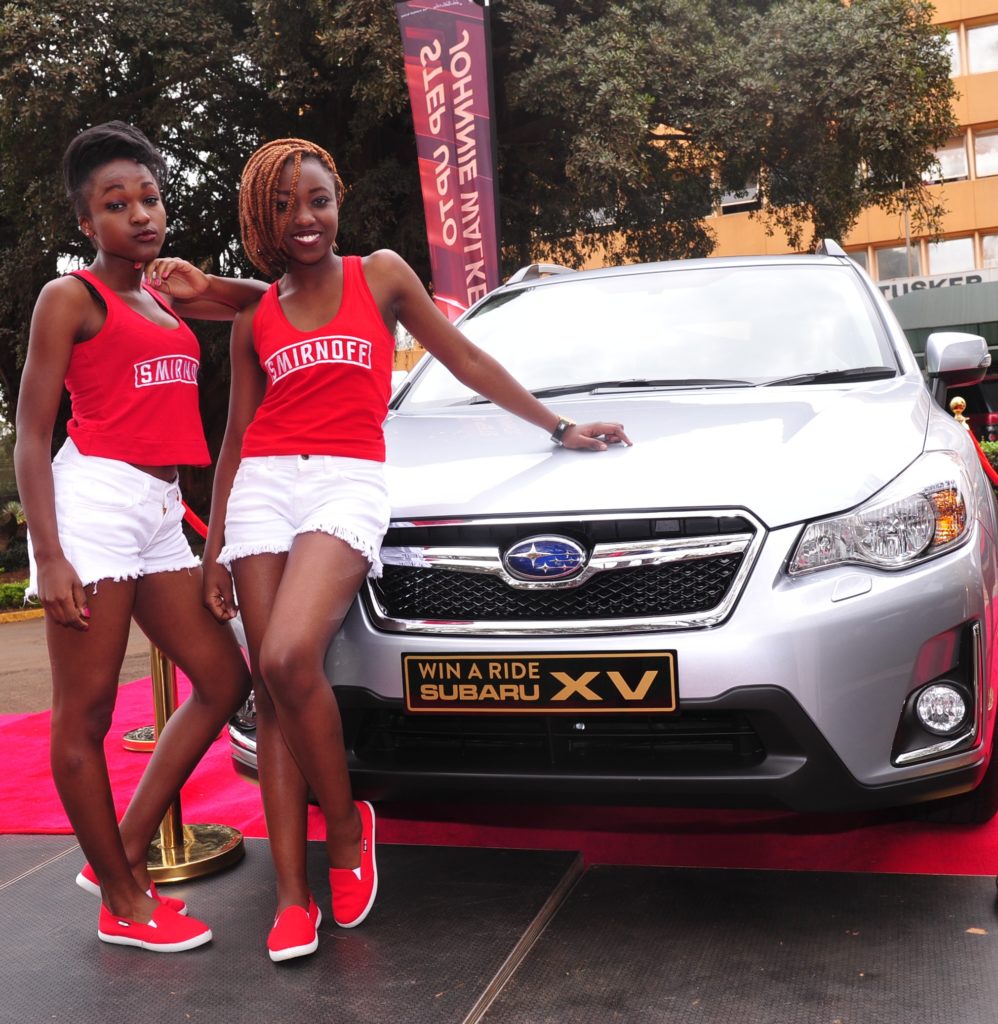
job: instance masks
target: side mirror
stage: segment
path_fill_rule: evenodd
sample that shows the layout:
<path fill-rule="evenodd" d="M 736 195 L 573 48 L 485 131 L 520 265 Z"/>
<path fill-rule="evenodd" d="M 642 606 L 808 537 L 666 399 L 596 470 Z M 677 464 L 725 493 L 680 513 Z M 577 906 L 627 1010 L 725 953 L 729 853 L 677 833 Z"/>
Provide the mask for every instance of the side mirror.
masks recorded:
<path fill-rule="evenodd" d="M 981 336 L 960 332 L 935 332 L 929 335 L 926 346 L 926 371 L 934 397 L 942 404 L 947 388 L 966 386 L 979 382 L 984 376 L 991 362 L 986 341 Z"/>

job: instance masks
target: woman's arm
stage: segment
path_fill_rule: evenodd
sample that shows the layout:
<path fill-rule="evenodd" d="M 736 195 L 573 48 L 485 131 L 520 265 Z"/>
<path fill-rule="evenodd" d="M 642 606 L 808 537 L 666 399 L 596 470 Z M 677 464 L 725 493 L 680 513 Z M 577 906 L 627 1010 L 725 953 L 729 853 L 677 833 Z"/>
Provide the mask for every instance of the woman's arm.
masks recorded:
<path fill-rule="evenodd" d="M 14 462 L 19 495 L 29 527 L 36 566 L 39 598 L 47 613 L 59 624 L 82 630 L 87 630 L 86 597 L 79 577 L 65 556 L 59 540 L 51 463 L 53 430 L 63 391 L 65 377 L 74 345 L 79 337 L 86 336 L 85 324 L 93 306 L 85 290 L 67 277 L 49 283 L 43 288 L 35 305 L 30 328 L 27 356 L 21 380 L 17 405 Z"/>
<path fill-rule="evenodd" d="M 472 343 L 437 309 L 414 272 L 397 254 L 388 250 L 381 250 L 368 257 L 365 266 L 369 279 L 387 301 L 390 311 L 425 348 L 445 365 L 458 380 L 479 394 L 517 416 L 552 434 L 562 421 L 559 415 L 540 402 L 518 383 L 500 363 Z M 622 424 L 598 422 L 568 426 L 560 440 L 565 447 L 602 451 L 614 443 L 631 444 Z"/>
<path fill-rule="evenodd" d="M 229 278 L 206 274 L 187 261 L 174 257 L 158 258 L 146 265 L 143 271 L 146 281 L 170 302 L 179 314 L 186 319 L 219 320 L 232 320 L 239 311 L 259 300 L 268 287 L 265 283 L 254 279 Z"/>
<path fill-rule="evenodd" d="M 208 532 L 203 554 L 203 600 L 206 607 L 222 622 L 234 618 L 238 609 L 234 599 L 231 577 L 228 571 L 216 561 L 224 543 L 224 526 L 228 500 L 240 460 L 243 436 L 264 396 L 266 384 L 266 378 L 259 364 L 253 344 L 253 320 L 257 306 L 252 306 L 237 315 L 232 327 L 230 343 L 231 380 L 227 424 L 214 475 Z"/>

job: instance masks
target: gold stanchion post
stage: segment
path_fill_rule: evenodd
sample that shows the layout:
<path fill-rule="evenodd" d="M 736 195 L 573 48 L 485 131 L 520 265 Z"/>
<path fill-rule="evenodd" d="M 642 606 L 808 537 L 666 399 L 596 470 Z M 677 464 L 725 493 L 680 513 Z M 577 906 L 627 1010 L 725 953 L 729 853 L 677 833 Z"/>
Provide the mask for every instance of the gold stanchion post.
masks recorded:
<path fill-rule="evenodd" d="M 179 793 L 163 820 L 158 837 L 150 844 L 147 864 L 151 877 L 158 883 L 180 881 L 203 876 L 225 868 L 239 861 L 245 853 L 242 834 L 235 828 L 218 824 L 203 824 L 183 825 Z M 151 670 L 155 719 L 155 737 L 159 736 L 177 706 L 176 667 L 155 645 L 151 645 Z"/>

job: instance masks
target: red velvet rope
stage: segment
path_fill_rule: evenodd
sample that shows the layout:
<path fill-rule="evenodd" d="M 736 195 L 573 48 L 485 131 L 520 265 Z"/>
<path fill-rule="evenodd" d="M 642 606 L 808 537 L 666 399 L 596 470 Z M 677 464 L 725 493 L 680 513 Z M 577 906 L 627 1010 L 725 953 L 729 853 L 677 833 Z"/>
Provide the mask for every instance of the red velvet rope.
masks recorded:
<path fill-rule="evenodd" d="M 993 485 L 998 486 L 998 474 L 983 451 L 978 440 L 974 434 L 968 431 L 969 434 L 973 441 L 980 460 L 986 474 Z"/>
<path fill-rule="evenodd" d="M 184 519 L 204 540 L 207 536 L 207 526 L 187 504 L 185 500 L 183 504 L 185 512 Z"/>

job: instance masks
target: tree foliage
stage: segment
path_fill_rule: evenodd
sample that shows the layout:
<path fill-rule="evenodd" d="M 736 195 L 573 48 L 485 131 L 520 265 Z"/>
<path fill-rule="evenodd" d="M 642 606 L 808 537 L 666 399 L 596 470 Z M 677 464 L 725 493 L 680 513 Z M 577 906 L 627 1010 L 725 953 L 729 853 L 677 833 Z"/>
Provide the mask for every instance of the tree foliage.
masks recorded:
<path fill-rule="evenodd" d="M 705 255 L 714 244 L 706 217 L 721 193 L 756 177 L 767 201 L 764 216 L 799 245 L 810 236 L 842 236 L 866 206 L 909 207 L 929 226 L 937 212 L 921 181 L 936 149 L 954 132 L 947 51 L 921 0 L 493 0 L 492 19 L 501 231 L 506 271 L 542 256 L 577 266 L 596 251 L 611 262 Z M 64 146 L 80 128 L 114 117 L 134 122 L 162 148 L 170 161 L 168 252 L 187 256 L 212 272 L 249 273 L 238 243 L 236 188 L 244 158 L 261 142 L 284 134 L 310 137 L 334 153 L 348 187 L 341 223 L 341 251 L 396 248 L 428 282 L 429 270 L 413 133 L 394 6 L 382 0 L 0 0 L 0 415 L 9 415 L 16 395 L 34 298 L 67 258 L 85 261 L 89 255 L 63 195 L 59 171 Z M 226 329 L 201 324 L 205 377 L 218 385 L 202 389 L 209 440 L 216 445 L 225 419 Z"/>
<path fill-rule="evenodd" d="M 777 4 L 746 19 L 739 88 L 743 101 L 739 105 L 747 123 L 737 149 L 728 149 L 722 163 L 729 181 L 747 169 L 755 169 L 773 222 L 787 232 L 792 246 L 799 246 L 809 228 L 813 239 L 845 236 L 865 208 L 878 205 L 892 212 L 909 207 L 919 227 L 934 229 L 943 210 L 923 181 L 935 162 L 934 152 L 956 132 L 949 54 L 941 30 L 932 27 L 930 4 L 905 0 L 854 0 L 846 5 L 826 0 L 796 0 Z M 720 146 L 726 127 L 723 122 L 711 141 Z"/>
<path fill-rule="evenodd" d="M 558 256 L 569 260 L 605 248 L 611 261 L 708 254 L 713 242 L 703 218 L 724 193 L 758 180 L 770 228 L 783 228 L 795 248 L 818 237 L 844 237 L 867 206 L 910 207 L 921 225 L 931 229 L 940 211 L 922 180 L 940 146 L 955 132 L 949 59 L 941 31 L 931 24 L 931 6 L 921 0 L 670 0 L 511 0 L 498 8 L 510 59 L 522 66 L 502 79 L 511 109 L 534 114 L 505 127 L 508 146 L 520 137 L 524 150 L 501 174 L 504 198 L 516 183 L 519 206 L 504 240 L 525 250 L 543 239 Z M 523 208 L 531 203 L 538 213 L 531 230 Z M 531 38 L 516 27 L 529 19 L 537 26 Z"/>
<path fill-rule="evenodd" d="M 46 280 L 54 277 L 67 258 L 82 264 L 93 254 L 77 227 L 61 182 L 61 157 L 67 143 L 82 127 L 115 118 L 132 122 L 148 133 L 166 155 L 172 172 L 166 195 L 170 226 L 169 251 L 186 255 L 207 270 L 227 272 L 239 264 L 232 181 L 254 136 L 245 118 L 232 116 L 244 102 L 252 108 L 254 90 L 233 67 L 233 51 L 253 23 L 243 5 L 233 2 L 181 4 L 170 0 L 49 0 L 5 4 L 0 21 L 0 382 L 8 413 L 15 400 L 34 298 Z M 208 371 L 223 376 L 225 333 L 200 327 Z M 212 389 L 205 389 L 204 413 L 210 430 L 224 419 L 224 406 L 212 401 Z"/>

